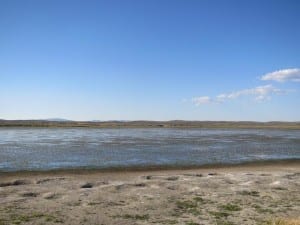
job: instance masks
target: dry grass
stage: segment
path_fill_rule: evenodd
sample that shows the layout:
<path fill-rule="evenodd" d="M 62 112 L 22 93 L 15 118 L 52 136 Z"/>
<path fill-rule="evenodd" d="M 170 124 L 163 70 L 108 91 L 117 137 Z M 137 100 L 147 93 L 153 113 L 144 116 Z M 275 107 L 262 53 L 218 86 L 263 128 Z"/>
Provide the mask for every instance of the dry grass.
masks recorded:
<path fill-rule="evenodd" d="M 278 219 L 274 219 L 268 222 L 266 225 L 300 225 L 300 218 L 296 219 L 287 219 L 282 218 Z"/>

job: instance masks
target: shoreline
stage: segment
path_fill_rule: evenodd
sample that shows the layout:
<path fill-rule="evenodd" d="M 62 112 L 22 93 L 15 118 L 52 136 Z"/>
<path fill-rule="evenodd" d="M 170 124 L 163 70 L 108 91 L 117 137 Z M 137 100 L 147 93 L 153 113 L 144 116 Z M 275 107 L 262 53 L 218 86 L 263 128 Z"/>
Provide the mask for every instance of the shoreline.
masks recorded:
<path fill-rule="evenodd" d="M 253 161 L 238 163 L 226 164 L 219 164 L 221 163 L 213 164 L 196 165 L 188 166 L 175 165 L 173 166 L 143 166 L 121 167 L 99 168 L 87 168 L 89 167 L 81 168 L 62 168 L 46 170 L 24 170 L 8 171 L 0 170 L 0 176 L 8 175 L 43 175 L 75 174 L 79 174 L 86 175 L 84 174 L 111 173 L 123 173 L 155 172 L 183 171 L 194 170 L 222 170 L 249 169 L 262 168 L 293 167 L 300 167 L 300 159 L 283 159 L 281 160 L 269 160 Z"/>

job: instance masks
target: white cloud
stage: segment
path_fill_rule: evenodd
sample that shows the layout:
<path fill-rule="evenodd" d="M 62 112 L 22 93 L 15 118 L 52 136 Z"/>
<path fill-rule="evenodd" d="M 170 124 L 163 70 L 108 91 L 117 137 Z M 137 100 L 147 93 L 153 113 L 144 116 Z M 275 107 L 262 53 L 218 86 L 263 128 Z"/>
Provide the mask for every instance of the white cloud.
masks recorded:
<path fill-rule="evenodd" d="M 287 69 L 279 70 L 269 73 L 266 74 L 261 77 L 261 80 L 271 80 L 281 82 L 289 81 L 300 82 L 300 69 L 298 68 L 294 68 L 292 69 Z"/>
<path fill-rule="evenodd" d="M 197 106 L 199 106 L 203 104 L 207 104 L 212 102 L 212 99 L 208 96 L 202 96 L 200 97 L 194 97 L 192 100 L 193 103 Z"/>
<path fill-rule="evenodd" d="M 191 101 L 197 106 L 204 104 L 215 103 L 221 103 L 227 100 L 230 100 L 238 98 L 244 96 L 250 96 L 254 97 L 255 100 L 261 102 L 261 101 L 270 100 L 272 95 L 277 94 L 282 94 L 287 92 L 287 91 L 276 88 L 271 85 L 263 85 L 265 86 L 260 86 L 253 88 L 249 89 L 245 89 L 229 93 L 224 93 L 219 95 L 214 98 L 208 97 L 210 96 L 194 97 Z"/>
<path fill-rule="evenodd" d="M 265 86 L 260 86 L 250 89 L 246 89 L 234 92 L 232 92 L 228 94 L 222 94 L 217 96 L 217 100 L 219 101 L 223 101 L 226 99 L 234 99 L 243 96 L 255 96 L 255 99 L 258 100 L 265 100 L 269 98 L 271 94 L 277 94 L 282 93 L 285 91 L 276 88 L 271 85 L 263 85 Z"/>

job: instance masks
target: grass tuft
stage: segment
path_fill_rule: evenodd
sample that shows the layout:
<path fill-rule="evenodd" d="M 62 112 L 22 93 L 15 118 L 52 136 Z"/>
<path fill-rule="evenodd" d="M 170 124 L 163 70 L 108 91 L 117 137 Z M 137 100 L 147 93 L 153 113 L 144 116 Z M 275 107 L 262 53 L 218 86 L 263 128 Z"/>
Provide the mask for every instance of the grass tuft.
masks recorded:
<path fill-rule="evenodd" d="M 208 212 L 215 217 L 217 219 L 227 218 L 230 214 L 226 212 L 218 212 L 210 211 L 212 212 Z"/>
<path fill-rule="evenodd" d="M 197 208 L 197 202 L 190 201 L 186 200 L 187 201 L 177 201 L 176 204 L 177 208 L 182 209 L 188 209 Z"/>
<path fill-rule="evenodd" d="M 216 225 L 233 225 L 235 224 L 229 221 L 217 220 Z"/>
<path fill-rule="evenodd" d="M 233 204 L 227 204 L 225 205 L 221 205 L 220 208 L 227 211 L 240 211 L 241 209 L 241 207 L 237 205 Z"/>
<path fill-rule="evenodd" d="M 185 224 L 187 225 L 199 225 L 201 224 L 191 221 L 190 221 Z"/>
<path fill-rule="evenodd" d="M 258 191 L 248 191 L 244 190 L 244 191 L 239 192 L 239 194 L 244 195 L 258 197 L 260 196 Z"/>
<path fill-rule="evenodd" d="M 149 220 L 150 216 L 147 214 L 141 215 L 135 214 L 137 215 L 126 214 L 123 216 L 122 217 L 126 219 L 141 220 Z"/>

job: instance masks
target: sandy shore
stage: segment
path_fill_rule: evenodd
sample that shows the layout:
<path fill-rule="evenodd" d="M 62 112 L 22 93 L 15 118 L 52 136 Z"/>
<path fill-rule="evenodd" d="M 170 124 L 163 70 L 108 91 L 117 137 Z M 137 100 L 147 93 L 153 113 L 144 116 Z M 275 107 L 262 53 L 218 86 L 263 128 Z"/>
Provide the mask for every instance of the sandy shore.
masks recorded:
<path fill-rule="evenodd" d="M 218 225 L 265 224 L 273 218 L 299 218 L 300 212 L 300 162 L 288 162 L 290 163 L 259 165 L 246 165 L 242 166 L 177 170 L 117 171 L 88 171 L 84 170 L 70 171 L 35 172 L 0 173 L 0 225 L 9 224 L 89 224 L 93 225 L 108 224 L 190 224 L 214 224 Z"/>

